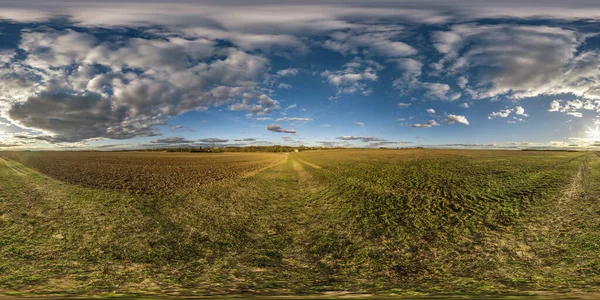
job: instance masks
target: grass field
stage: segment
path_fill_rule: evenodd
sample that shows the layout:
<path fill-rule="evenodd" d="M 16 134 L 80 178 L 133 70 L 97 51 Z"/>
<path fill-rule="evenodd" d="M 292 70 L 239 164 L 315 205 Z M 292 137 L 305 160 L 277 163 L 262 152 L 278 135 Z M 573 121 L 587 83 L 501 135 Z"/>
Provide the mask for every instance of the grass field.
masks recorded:
<path fill-rule="evenodd" d="M 390 295 L 454 295 L 596 293 L 600 287 L 600 158 L 596 153 L 574 152 L 431 150 L 313 150 L 297 153 L 196 153 L 0 152 L 0 292 L 15 295 L 292 295 L 351 293 Z"/>

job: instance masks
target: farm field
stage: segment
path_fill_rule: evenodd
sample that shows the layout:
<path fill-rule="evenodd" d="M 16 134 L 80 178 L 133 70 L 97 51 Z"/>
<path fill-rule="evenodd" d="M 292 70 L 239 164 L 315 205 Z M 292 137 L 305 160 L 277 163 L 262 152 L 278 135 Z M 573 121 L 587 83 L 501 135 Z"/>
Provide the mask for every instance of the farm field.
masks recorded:
<path fill-rule="evenodd" d="M 346 293 L 413 296 L 426 295 L 470 295 L 596 293 L 600 287 L 600 157 L 594 152 L 446 150 L 422 149 L 386 150 L 315 150 L 297 153 L 196 153 L 100 152 L 0 152 L 0 293 L 11 295 L 152 295 L 156 296 L 217 295 L 342 295 Z"/>

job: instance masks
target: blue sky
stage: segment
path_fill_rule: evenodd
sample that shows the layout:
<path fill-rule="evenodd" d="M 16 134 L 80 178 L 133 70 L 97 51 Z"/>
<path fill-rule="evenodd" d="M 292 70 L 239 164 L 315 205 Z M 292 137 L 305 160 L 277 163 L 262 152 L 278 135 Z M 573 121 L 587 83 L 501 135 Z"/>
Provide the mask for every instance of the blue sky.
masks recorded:
<path fill-rule="evenodd" d="M 400 147 L 513 148 L 546 147 L 575 148 L 597 147 L 600 104 L 600 4 L 590 1 L 504 1 L 497 3 L 490 1 L 386 1 L 366 3 L 355 1 L 302 2 L 288 1 L 50 1 L 31 0 L 19 2 L 0 1 L 0 149 L 111 149 L 219 145 L 289 145 L 363 147 Z"/>

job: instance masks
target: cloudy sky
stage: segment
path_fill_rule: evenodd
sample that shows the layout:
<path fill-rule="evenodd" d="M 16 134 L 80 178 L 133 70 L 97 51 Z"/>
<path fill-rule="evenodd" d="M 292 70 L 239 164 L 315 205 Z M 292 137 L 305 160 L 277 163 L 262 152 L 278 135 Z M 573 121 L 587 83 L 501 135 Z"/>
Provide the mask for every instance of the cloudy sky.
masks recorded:
<path fill-rule="evenodd" d="M 382 1 L 365 3 L 358 1 L 74 1 L 25 0 L 21 1 L 0 1 L 0 149 L 60 149 L 83 148 L 110 149 L 191 145 L 292 145 L 374 147 L 436 146 L 450 147 L 591 147 L 598 144 L 600 117 L 600 4 L 596 1 Z"/>

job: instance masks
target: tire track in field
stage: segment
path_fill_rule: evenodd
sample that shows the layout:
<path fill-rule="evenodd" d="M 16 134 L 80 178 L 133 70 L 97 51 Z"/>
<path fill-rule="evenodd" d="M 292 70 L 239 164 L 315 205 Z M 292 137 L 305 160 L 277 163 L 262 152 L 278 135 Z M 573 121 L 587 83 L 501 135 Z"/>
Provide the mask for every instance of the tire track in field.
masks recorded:
<path fill-rule="evenodd" d="M 307 162 L 299 158 L 295 157 L 294 158 L 304 164 L 316 169 L 321 169 L 322 167 L 312 163 Z"/>
<path fill-rule="evenodd" d="M 0 158 L 0 162 L 2 162 L 13 171 L 18 175 L 21 176 L 25 176 L 26 174 L 22 172 L 23 171 L 17 169 L 13 163 L 6 159 Z"/>
<path fill-rule="evenodd" d="M 253 171 L 247 172 L 240 176 L 240 178 L 247 178 L 252 177 L 264 171 L 274 167 L 283 163 L 288 160 L 289 154 L 289 153 L 284 154 L 286 155 L 282 155 L 281 159 L 278 161 L 261 168 Z"/>
<path fill-rule="evenodd" d="M 294 169 L 298 175 L 300 190 L 305 190 L 309 192 L 314 193 L 321 191 L 326 188 L 316 182 L 316 180 L 307 172 L 299 161 L 306 164 L 310 166 L 312 164 L 306 163 L 306 162 L 295 157 L 292 157 L 292 164 Z M 314 164 L 314 168 L 320 169 L 322 168 Z"/>
<path fill-rule="evenodd" d="M 497 268 L 490 268 L 485 276 L 496 278 L 539 276 L 543 278 L 554 278 L 557 269 L 569 269 L 563 264 L 565 253 L 563 249 L 573 235 L 577 235 L 579 231 L 576 224 L 586 217 L 581 207 L 586 205 L 583 201 L 584 187 L 588 179 L 589 164 L 592 159 L 599 159 L 591 153 L 584 158 L 570 181 L 554 198 L 541 201 L 524 216 L 521 223 L 517 223 L 499 230 L 486 231 L 481 242 L 480 251 L 488 254 L 490 259 Z M 513 266 L 506 268 L 507 261 L 511 261 Z"/>
<path fill-rule="evenodd" d="M 537 213 L 522 226 L 516 227 L 509 239 L 505 240 L 504 244 L 519 261 L 527 262 L 528 268 L 521 271 L 525 273 L 538 274 L 552 274 L 553 267 L 560 267 L 560 262 L 564 254 L 561 250 L 561 246 L 568 240 L 570 235 L 577 234 L 578 230 L 575 225 L 582 217 L 581 205 L 586 205 L 579 202 L 582 198 L 590 161 L 597 158 L 590 154 L 582 161 L 576 173 L 555 201 L 550 201 L 539 208 Z"/>
<path fill-rule="evenodd" d="M 583 191 L 583 186 L 584 174 L 587 172 L 589 163 L 593 156 L 588 155 L 580 165 L 578 171 L 569 184 L 564 190 L 559 200 L 559 204 L 566 202 L 568 203 L 573 201 L 580 196 Z"/>
<path fill-rule="evenodd" d="M 318 227 L 321 220 L 326 217 L 327 211 L 330 209 L 319 201 L 322 193 L 327 189 L 316 180 L 313 177 L 294 156 L 291 156 L 292 169 L 296 173 L 298 182 L 295 198 L 294 221 L 291 227 L 291 242 L 284 252 L 284 256 L 290 264 L 294 268 L 308 272 L 315 272 L 317 262 L 311 254 L 310 248 L 316 232 L 322 232 Z"/>

